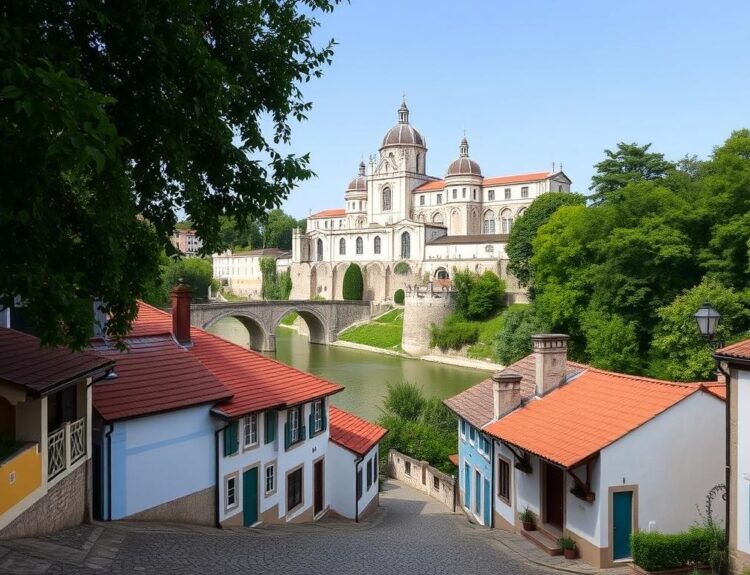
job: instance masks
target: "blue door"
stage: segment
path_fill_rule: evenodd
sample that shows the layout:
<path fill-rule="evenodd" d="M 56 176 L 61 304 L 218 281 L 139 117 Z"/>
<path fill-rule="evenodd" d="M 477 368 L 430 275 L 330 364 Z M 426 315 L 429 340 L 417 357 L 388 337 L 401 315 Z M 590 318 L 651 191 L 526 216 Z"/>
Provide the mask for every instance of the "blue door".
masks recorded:
<path fill-rule="evenodd" d="M 490 481 L 485 478 L 484 483 L 484 525 L 490 527 L 491 525 L 491 492 Z"/>
<path fill-rule="evenodd" d="M 464 476 L 464 505 L 467 509 L 471 509 L 471 474 L 469 465 L 465 463 Z"/>
<path fill-rule="evenodd" d="M 481 474 L 477 471 L 475 471 L 475 493 L 474 508 L 474 512 L 478 517 L 481 512 L 481 506 L 482 484 L 482 478 Z"/>
<path fill-rule="evenodd" d="M 258 519 L 258 467 L 248 470 L 243 473 L 243 525 L 247 527 L 256 523 Z"/>
<path fill-rule="evenodd" d="M 613 560 L 631 558 L 630 538 L 632 531 L 632 507 L 633 491 L 626 491 L 622 492 L 614 492 L 613 497 Z"/>

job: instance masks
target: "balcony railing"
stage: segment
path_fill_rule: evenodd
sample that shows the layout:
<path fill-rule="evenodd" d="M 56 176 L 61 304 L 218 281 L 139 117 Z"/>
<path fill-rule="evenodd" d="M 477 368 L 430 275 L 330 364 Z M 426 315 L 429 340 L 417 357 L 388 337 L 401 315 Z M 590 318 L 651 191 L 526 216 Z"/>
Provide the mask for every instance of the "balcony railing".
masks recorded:
<path fill-rule="evenodd" d="M 67 469 L 74 463 L 86 455 L 86 418 L 82 418 L 73 422 L 68 422 L 48 436 L 48 479 L 52 479 Z"/>

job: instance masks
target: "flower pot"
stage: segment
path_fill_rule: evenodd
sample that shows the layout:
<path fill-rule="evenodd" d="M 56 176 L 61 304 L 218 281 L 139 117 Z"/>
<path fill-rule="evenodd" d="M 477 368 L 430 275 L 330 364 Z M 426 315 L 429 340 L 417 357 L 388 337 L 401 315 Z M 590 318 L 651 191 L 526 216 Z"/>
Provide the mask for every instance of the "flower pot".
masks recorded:
<path fill-rule="evenodd" d="M 572 549 L 565 549 L 564 548 L 563 553 L 566 559 L 576 559 L 577 557 L 577 550 L 578 549 L 574 548 Z"/>
<path fill-rule="evenodd" d="M 535 531 L 536 527 L 534 522 L 523 522 L 523 529 L 526 531 Z"/>

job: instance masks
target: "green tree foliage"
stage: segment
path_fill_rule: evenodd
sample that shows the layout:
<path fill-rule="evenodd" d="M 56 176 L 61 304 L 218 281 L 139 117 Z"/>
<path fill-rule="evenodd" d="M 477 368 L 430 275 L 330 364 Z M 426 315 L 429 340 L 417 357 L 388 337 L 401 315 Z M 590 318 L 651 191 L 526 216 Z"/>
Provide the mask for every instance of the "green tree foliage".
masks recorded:
<path fill-rule="evenodd" d="M 532 343 L 531 336 L 544 331 L 544 327 L 533 306 L 513 306 L 504 312 L 502 326 L 495 339 L 495 355 L 502 364 L 509 365 L 528 355 L 532 352 Z"/>
<path fill-rule="evenodd" d="M 403 305 L 405 300 L 405 293 L 403 289 L 399 289 L 395 291 L 394 296 L 394 302 L 399 305 Z"/>
<path fill-rule="evenodd" d="M 533 252 L 532 245 L 538 229 L 547 222 L 553 213 L 562 206 L 577 205 L 584 205 L 586 200 L 584 196 L 573 193 L 551 192 L 542 195 L 535 199 L 520 218 L 514 222 L 506 248 L 506 252 L 509 258 L 508 269 L 523 286 L 533 286 L 533 272 L 530 263 Z"/>
<path fill-rule="evenodd" d="M 304 221 L 299 221 L 284 212 L 280 209 L 275 209 L 268 213 L 267 217 L 262 222 L 262 237 L 263 243 L 262 247 L 275 247 L 290 250 L 292 247 L 292 237 L 294 228 L 299 227 L 304 230 Z"/>
<path fill-rule="evenodd" d="M 363 293 L 363 277 L 360 267 L 356 264 L 353 263 L 348 266 L 344 275 L 343 284 L 343 299 L 348 300 L 361 300 Z"/>
<path fill-rule="evenodd" d="M 456 292 L 456 312 L 462 317 L 473 320 L 482 320 L 488 318 L 504 305 L 505 293 L 505 283 L 492 271 L 487 270 L 481 275 L 468 271 L 454 271 L 453 281 Z"/>
<path fill-rule="evenodd" d="M 5 240 L 0 248 L 0 293 L 5 306 L 19 293 L 26 301 L 26 312 L 44 343 L 81 347 L 87 343 L 94 316 L 91 301 L 100 298 L 111 317 L 107 330 L 111 337 L 123 336 L 136 313 L 136 300 L 158 276 L 159 244 L 170 250 L 168 239 L 176 225 L 178 210 L 185 210 L 209 254 L 221 247 L 221 215 L 242 222 L 259 219 L 269 210 L 277 207 L 298 182 L 312 176 L 307 155 L 299 157 L 283 151 L 291 140 L 291 122 L 304 120 L 310 108 L 299 86 L 320 75 L 332 56 L 332 42 L 317 48 L 312 39 L 318 12 L 330 12 L 338 0 L 185 3 L 178 0 L 155 0 L 135 7 L 126 2 L 17 2 L 5 7 L 0 24 L 0 170 L 4 177 L 0 221 Z"/>
<path fill-rule="evenodd" d="M 269 257 L 262 257 L 260 260 L 260 265 L 262 276 L 261 297 L 266 300 L 284 300 L 288 299 L 292 288 L 292 283 L 290 271 L 288 269 L 280 274 L 277 273 L 277 263 L 275 258 Z"/>
<path fill-rule="evenodd" d="M 180 259 L 163 256 L 161 262 L 160 276 L 155 282 L 151 283 L 144 293 L 144 301 L 157 307 L 167 307 L 170 303 L 170 290 L 179 283 L 185 283 L 191 287 L 194 301 L 207 301 L 209 285 L 214 292 L 219 288 L 218 280 L 213 279 L 212 265 L 210 260 L 199 258 L 184 258 Z"/>
<path fill-rule="evenodd" d="M 724 286 L 715 278 L 705 278 L 699 285 L 680 294 L 668 305 L 658 309 L 659 322 L 655 331 L 652 347 L 652 360 L 651 373 L 663 378 L 689 381 L 712 379 L 715 368 L 711 350 L 699 333 L 693 315 L 704 302 L 708 301 L 722 316 L 717 330 L 716 339 L 730 340 L 750 329 L 750 294 L 746 289 L 742 294 Z"/>
<path fill-rule="evenodd" d="M 457 438 L 457 422 L 455 417 L 438 398 L 425 398 L 420 388 L 413 384 L 403 382 L 395 384 L 389 384 L 382 415 L 377 422 L 390 431 L 381 442 L 381 454 L 386 455 L 389 449 L 393 448 L 414 458 L 427 461 L 435 467 L 447 473 L 455 473 L 455 466 L 449 461 L 448 456 L 456 452 Z"/>
<path fill-rule="evenodd" d="M 605 150 L 605 159 L 595 165 L 596 172 L 592 177 L 592 183 L 589 189 L 594 192 L 590 198 L 595 205 L 606 201 L 613 201 L 619 199 L 619 192 L 629 183 L 663 179 L 675 170 L 675 164 L 665 160 L 663 154 L 649 152 L 651 144 L 640 146 L 635 143 L 629 143 L 619 142 L 615 151 Z"/>
<path fill-rule="evenodd" d="M 585 353 L 592 366 L 628 373 L 639 372 L 642 367 L 639 351 L 638 340 L 635 325 L 626 321 L 617 314 L 609 315 L 597 309 L 590 309 L 584 313 L 581 322 L 586 344 Z"/>
<path fill-rule="evenodd" d="M 411 269 L 408 263 L 404 262 L 398 262 L 394 267 L 394 273 L 398 275 L 405 275 L 409 273 L 410 273 Z"/>

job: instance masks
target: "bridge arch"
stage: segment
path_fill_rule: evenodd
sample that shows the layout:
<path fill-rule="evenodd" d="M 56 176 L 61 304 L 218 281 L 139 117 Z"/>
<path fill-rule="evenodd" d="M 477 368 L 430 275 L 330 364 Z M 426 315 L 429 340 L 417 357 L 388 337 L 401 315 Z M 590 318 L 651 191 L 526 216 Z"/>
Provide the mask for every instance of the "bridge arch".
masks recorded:
<path fill-rule="evenodd" d="M 272 333 L 275 333 L 282 321 L 289 313 L 296 312 L 304 321 L 308 329 L 309 342 L 316 344 L 324 344 L 329 343 L 330 328 L 326 319 L 316 311 L 302 306 L 291 306 L 273 319 L 272 329 Z"/>
<path fill-rule="evenodd" d="M 274 332 L 269 333 L 261 318 L 240 310 L 236 310 L 218 315 L 205 323 L 201 328 L 207 330 L 223 318 L 230 317 L 238 320 L 244 326 L 248 333 L 249 338 L 248 343 L 250 348 L 257 351 L 266 351 L 275 349 L 275 337 Z"/>

